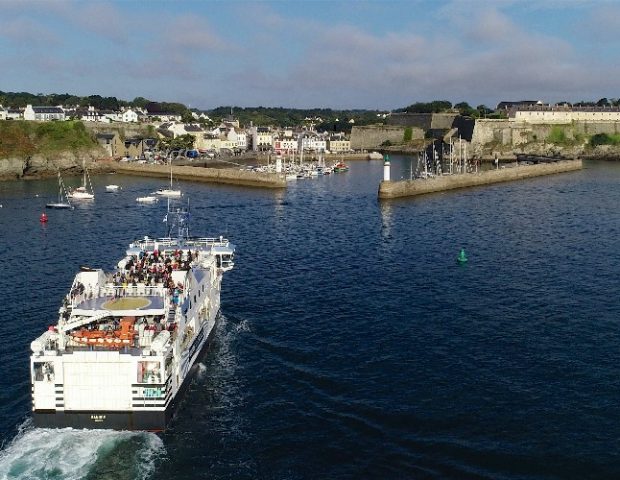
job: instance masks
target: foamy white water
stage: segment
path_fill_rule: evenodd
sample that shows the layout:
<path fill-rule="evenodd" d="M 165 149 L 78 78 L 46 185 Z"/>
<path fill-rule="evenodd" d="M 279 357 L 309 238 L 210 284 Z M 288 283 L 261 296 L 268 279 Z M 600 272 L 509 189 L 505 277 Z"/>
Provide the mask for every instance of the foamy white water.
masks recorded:
<path fill-rule="evenodd" d="M 108 430 L 40 429 L 31 427 L 27 422 L 15 438 L 0 451 L 0 480 L 11 479 L 53 479 L 72 480 L 92 478 L 103 479 L 131 479 L 144 480 L 150 477 L 155 468 L 156 461 L 164 456 L 165 451 L 162 440 L 156 434 L 143 432 L 123 432 Z"/>

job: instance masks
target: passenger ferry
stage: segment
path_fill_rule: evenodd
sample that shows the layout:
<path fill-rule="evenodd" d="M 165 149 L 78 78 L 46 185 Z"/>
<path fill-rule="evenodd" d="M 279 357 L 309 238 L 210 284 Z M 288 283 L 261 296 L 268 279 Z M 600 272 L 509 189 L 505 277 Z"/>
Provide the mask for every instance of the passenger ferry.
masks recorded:
<path fill-rule="evenodd" d="M 60 307 L 58 321 L 31 343 L 32 410 L 35 425 L 42 427 L 108 428 L 114 429 L 159 431 L 164 429 L 174 413 L 213 331 L 220 306 L 220 289 L 223 272 L 233 269 L 234 245 L 224 238 L 189 237 L 189 209 L 181 208 L 171 209 L 170 204 L 164 221 L 168 224 L 168 235 L 164 238 L 145 238 L 131 243 L 113 273 L 99 268 L 81 267 Z M 175 238 L 170 233 L 177 229 Z"/>

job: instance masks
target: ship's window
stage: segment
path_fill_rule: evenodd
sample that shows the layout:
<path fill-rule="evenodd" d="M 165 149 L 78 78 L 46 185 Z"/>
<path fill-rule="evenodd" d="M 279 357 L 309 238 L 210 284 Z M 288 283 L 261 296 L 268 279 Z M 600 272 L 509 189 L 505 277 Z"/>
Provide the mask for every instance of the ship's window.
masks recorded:
<path fill-rule="evenodd" d="M 156 361 L 139 361 L 138 364 L 138 368 L 137 383 L 161 383 L 161 379 L 160 362 Z"/>
<path fill-rule="evenodd" d="M 196 303 L 196 295 L 194 295 L 194 303 Z"/>
<path fill-rule="evenodd" d="M 45 381 L 50 382 L 54 381 L 55 376 L 54 373 L 54 366 L 52 362 L 34 362 L 34 381 Z"/>

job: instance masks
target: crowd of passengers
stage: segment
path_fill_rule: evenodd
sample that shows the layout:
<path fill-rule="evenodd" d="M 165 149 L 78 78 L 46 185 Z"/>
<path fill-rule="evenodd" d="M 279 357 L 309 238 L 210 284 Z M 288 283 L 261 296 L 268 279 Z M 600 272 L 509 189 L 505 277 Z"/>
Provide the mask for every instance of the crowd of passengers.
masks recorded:
<path fill-rule="evenodd" d="M 159 284 L 163 284 L 169 289 L 171 294 L 177 287 L 172 279 L 172 270 L 189 270 L 192 260 L 198 256 L 198 251 L 192 253 L 190 249 L 186 252 L 178 250 L 169 253 L 167 252 L 162 253 L 156 250 L 152 252 L 142 252 L 136 257 L 132 256 L 127 262 L 123 271 L 117 271 L 112 277 L 112 281 L 115 286 L 136 286 L 140 283 L 149 286 L 153 286 Z"/>

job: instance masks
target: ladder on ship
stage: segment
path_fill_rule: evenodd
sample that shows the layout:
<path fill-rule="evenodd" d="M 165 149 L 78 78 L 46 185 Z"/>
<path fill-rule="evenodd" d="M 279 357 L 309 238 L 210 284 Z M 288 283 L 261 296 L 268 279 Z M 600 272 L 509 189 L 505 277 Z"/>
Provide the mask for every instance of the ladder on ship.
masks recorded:
<path fill-rule="evenodd" d="M 174 324 L 176 315 L 177 306 L 172 303 L 171 304 L 168 311 L 166 323 L 168 326 Z"/>

